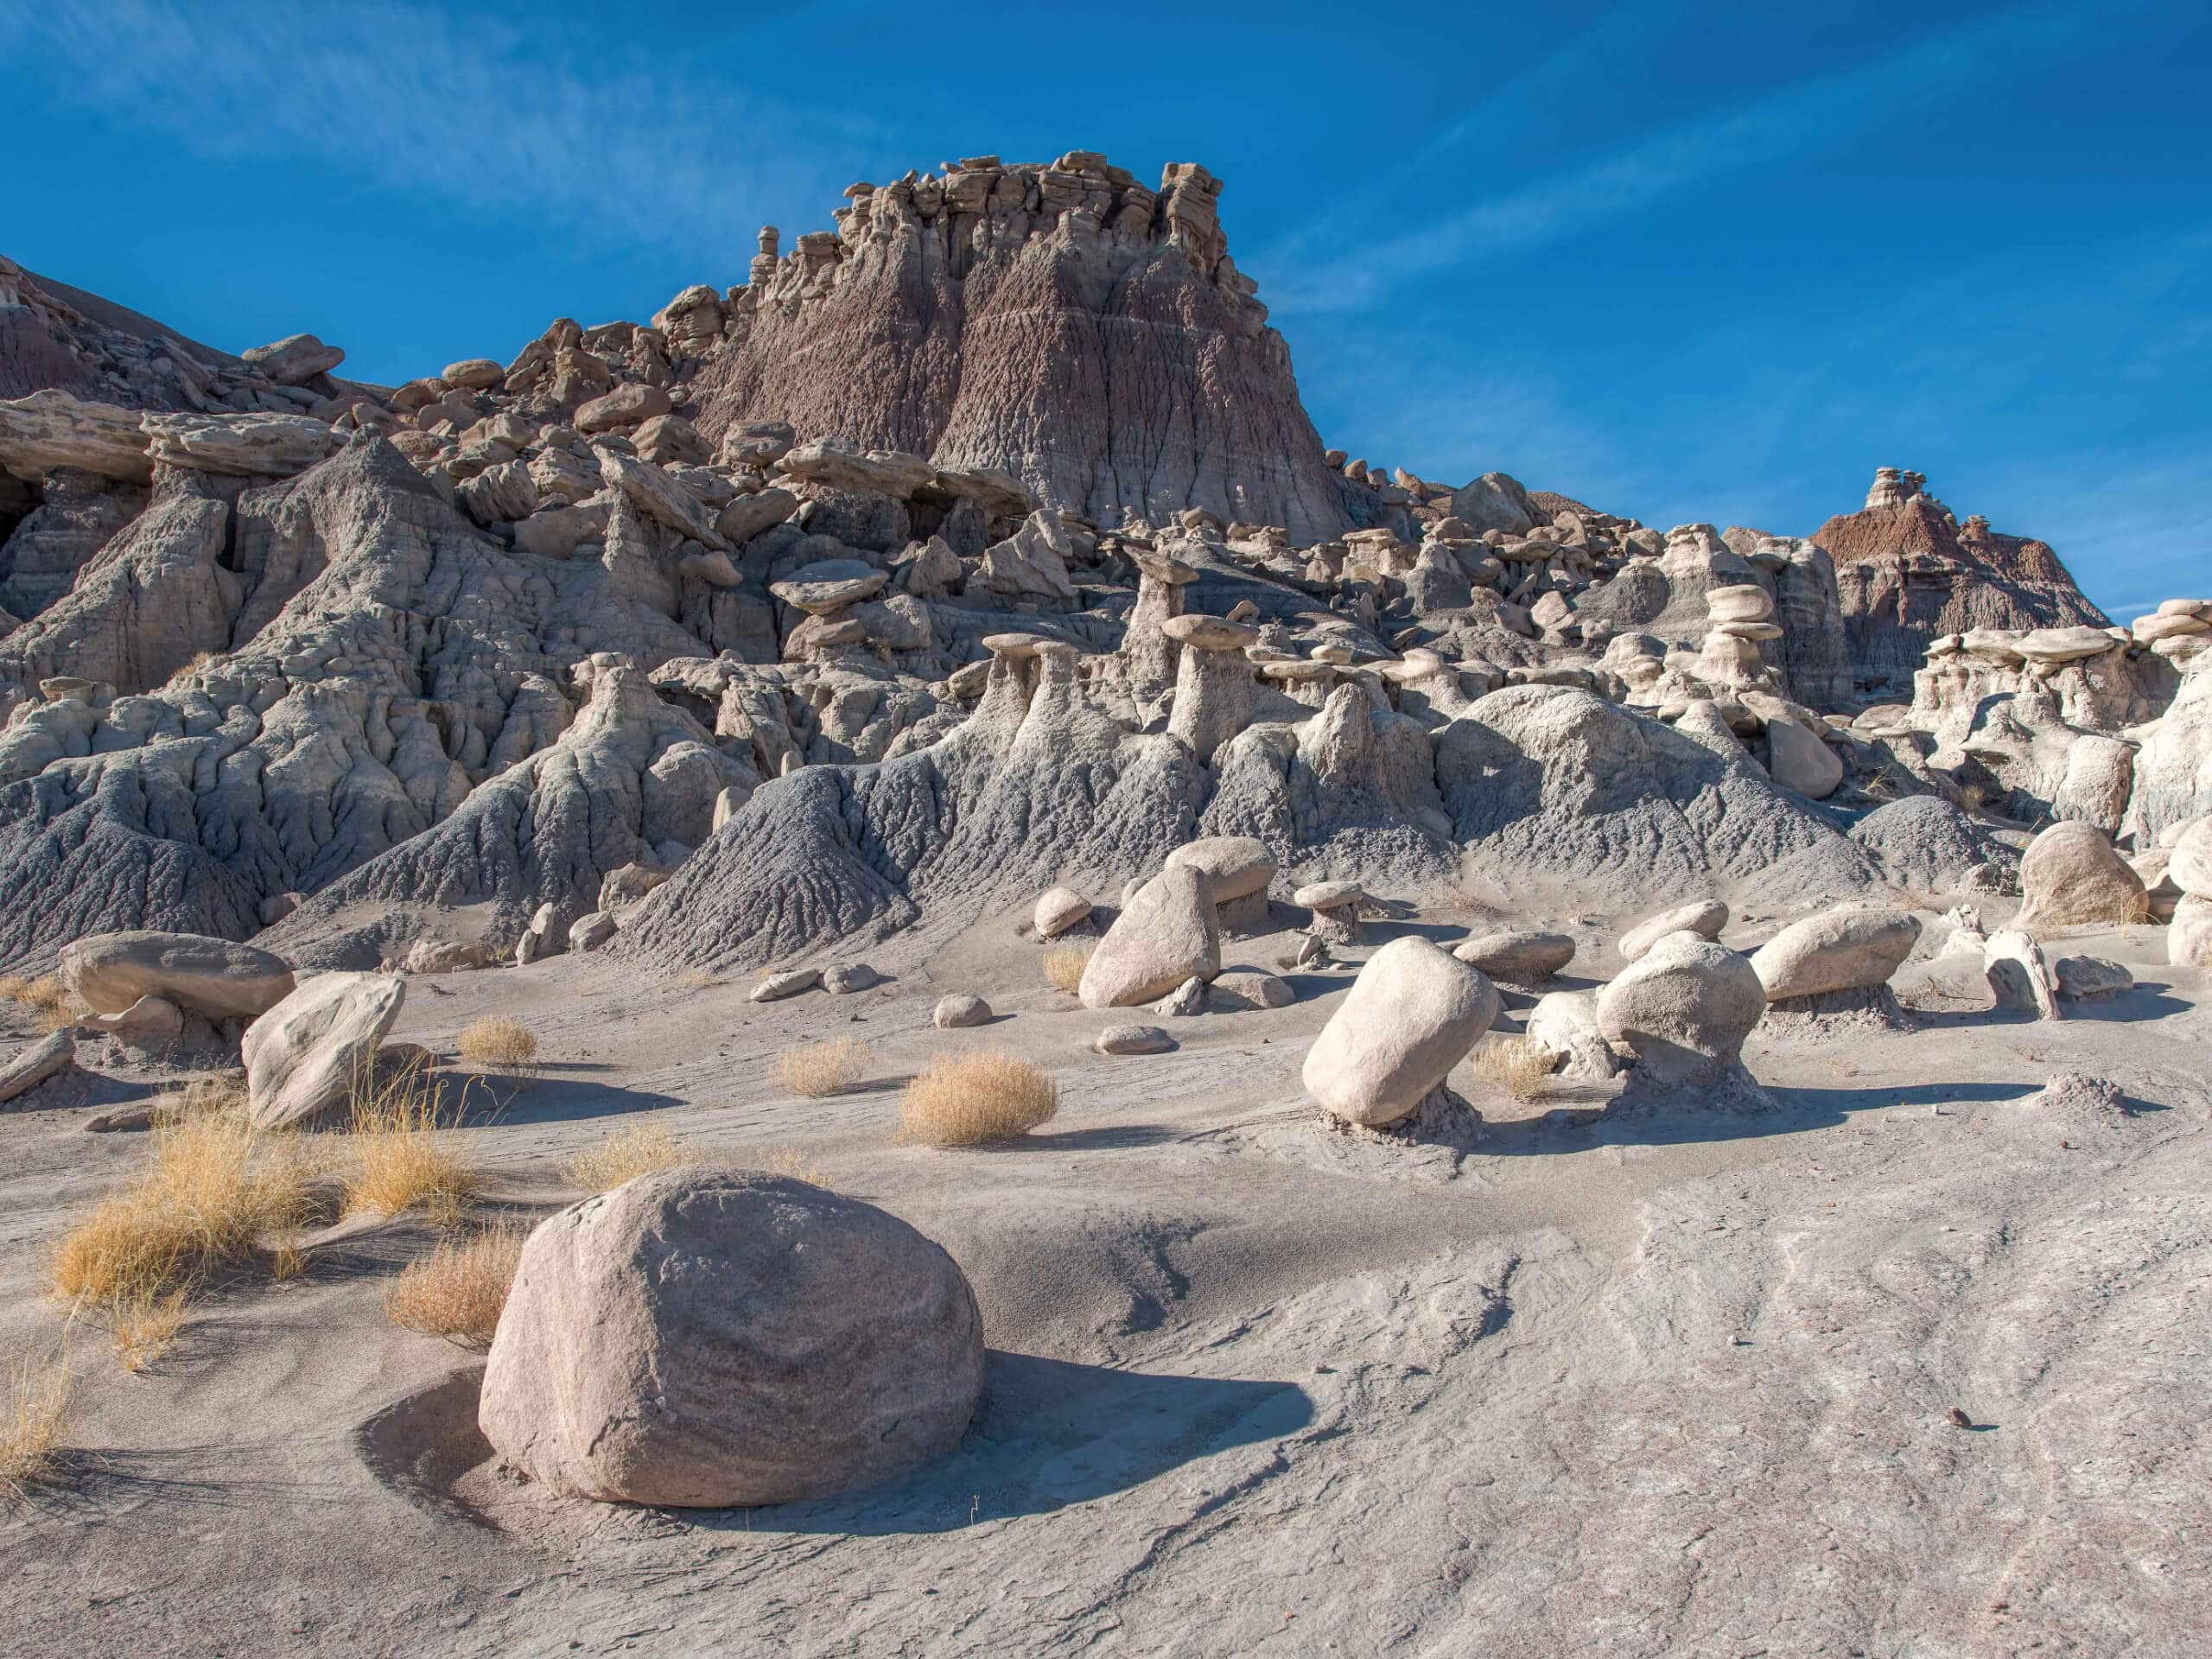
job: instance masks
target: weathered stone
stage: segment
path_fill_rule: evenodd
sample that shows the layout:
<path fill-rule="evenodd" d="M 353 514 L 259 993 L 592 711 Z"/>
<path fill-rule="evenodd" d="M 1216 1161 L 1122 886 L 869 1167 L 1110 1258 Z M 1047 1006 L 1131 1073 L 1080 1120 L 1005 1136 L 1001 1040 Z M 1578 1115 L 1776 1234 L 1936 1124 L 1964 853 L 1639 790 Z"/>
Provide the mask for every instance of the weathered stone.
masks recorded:
<path fill-rule="evenodd" d="M 608 1501 L 709 1509 L 782 1503 L 890 1482 L 958 1446 L 979 1396 L 984 1358 L 981 1320 L 965 1277 L 943 1249 L 882 1210 L 795 1180 L 757 1173 L 677 1169 L 647 1174 L 553 1216 L 527 1242 L 486 1366 L 478 1421 L 496 1453 L 552 1492 Z"/>
<path fill-rule="evenodd" d="M 1077 993 L 1083 1006 L 1092 1008 L 1133 1006 L 1152 1001 L 1193 977 L 1209 981 L 1220 970 L 1219 933 L 1211 886 L 1204 872 L 1188 865 L 1167 868 L 1134 894 L 1088 959 Z"/>
<path fill-rule="evenodd" d="M 1452 955 L 1493 978 L 1516 984 L 1535 984 L 1549 978 L 1567 966 L 1575 955 L 1575 942 L 1570 936 L 1533 931 L 1503 931 L 1472 937 L 1453 948 Z"/>
<path fill-rule="evenodd" d="M 54 1032 L 21 1051 L 0 1068 L 0 1103 L 12 1101 L 68 1069 L 75 1060 L 75 1043 L 71 1033 L 66 1027 Z"/>
<path fill-rule="evenodd" d="M 1262 842 L 1249 836 L 1212 836 L 1185 843 L 1169 854 L 1166 861 L 1166 868 L 1188 867 L 1200 870 L 1209 879 L 1217 905 L 1264 892 L 1276 873 L 1277 862 Z"/>
<path fill-rule="evenodd" d="M 1093 907 L 1089 899 L 1067 887 L 1054 887 L 1039 896 L 1033 912 L 1033 930 L 1039 939 L 1049 939 L 1065 933 L 1090 918 Z"/>
<path fill-rule="evenodd" d="M 1643 957 L 1657 941 L 1673 933 L 1685 931 L 1714 941 L 1729 921 L 1730 909 L 1725 902 L 1716 899 L 1694 900 L 1662 912 L 1625 931 L 1617 947 L 1624 962 L 1633 962 Z"/>
<path fill-rule="evenodd" d="M 2057 1001 L 2056 981 L 2042 947 L 2028 931 L 2012 928 L 1989 936 L 1984 947 L 1984 971 L 1999 1011 L 2028 1014 L 2039 1018 L 2055 1020 L 2063 1017 Z"/>
<path fill-rule="evenodd" d="M 1153 1025 L 1109 1025 L 1100 1031 L 1092 1045 L 1096 1052 L 1108 1055 L 1141 1055 L 1170 1052 L 1177 1047 L 1176 1041 L 1164 1030 Z"/>
<path fill-rule="evenodd" d="M 823 972 L 817 968 L 799 968 L 769 973 L 752 991 L 749 1000 L 762 1002 L 780 1000 L 820 987 Z"/>
<path fill-rule="evenodd" d="M 247 1077 L 250 1117 L 257 1128 L 274 1128 L 304 1123 L 343 1111 L 350 1105 L 355 1082 L 371 1073 L 378 1047 L 396 1020 L 405 996 L 405 981 L 398 976 L 372 973 L 327 973 L 309 980 L 249 1025 L 240 1043 Z"/>
<path fill-rule="evenodd" d="M 1789 925 L 1749 958 L 1770 1002 L 1885 984 L 1910 953 L 1921 933 L 1921 920 L 1910 912 L 1893 907 L 1847 907 L 1822 912 Z"/>
<path fill-rule="evenodd" d="M 1607 1041 L 1633 1049 L 1639 1069 L 1669 1085 L 1714 1081 L 1738 1063 L 1743 1043 L 1766 1008 L 1766 992 L 1748 958 L 1714 942 L 1678 931 L 1658 938 L 1597 994 L 1599 1027 Z"/>
<path fill-rule="evenodd" d="M 1408 936 L 1389 941 L 1370 959 L 1307 1053 L 1301 1074 L 1307 1093 L 1331 1116 L 1367 1128 L 1384 1128 L 1414 1113 L 1490 1027 L 1501 1007 L 1497 991 L 1485 976 L 1421 938 Z"/>
<path fill-rule="evenodd" d="M 2038 834 L 2021 858 L 2020 876 L 2024 901 L 2015 925 L 2031 933 L 2060 926 L 2094 924 L 2123 925 L 2145 920 L 2148 908 L 2147 893 L 2141 878 L 2115 850 L 2106 833 L 2088 823 L 2062 821 Z"/>
<path fill-rule="evenodd" d="M 941 998 L 933 1009 L 931 1024 L 940 1029 L 963 1028 L 988 1024 L 994 1017 L 992 1009 L 985 1000 L 971 994 L 952 994 Z"/>
<path fill-rule="evenodd" d="M 277 1005 L 296 988 L 292 969 L 280 958 L 251 946 L 202 936 L 140 931 L 90 936 L 63 948 L 58 970 L 65 988 L 97 1014 L 118 1014 L 148 995 L 155 995 L 212 1020 L 257 1017 Z"/>

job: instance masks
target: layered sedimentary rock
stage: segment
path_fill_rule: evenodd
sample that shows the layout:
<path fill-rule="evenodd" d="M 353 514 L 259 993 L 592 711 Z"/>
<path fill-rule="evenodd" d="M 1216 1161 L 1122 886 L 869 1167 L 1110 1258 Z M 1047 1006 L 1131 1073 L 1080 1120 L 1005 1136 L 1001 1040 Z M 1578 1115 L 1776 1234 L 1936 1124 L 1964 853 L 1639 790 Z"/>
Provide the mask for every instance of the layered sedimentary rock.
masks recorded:
<path fill-rule="evenodd" d="M 1129 512 L 1155 522 L 1196 506 L 1230 518 L 1283 526 L 1300 542 L 1318 539 L 1384 517 L 1384 499 L 1332 468 L 1299 399 L 1287 346 L 1230 255 L 1217 214 L 1221 183 L 1197 165 L 1171 164 L 1155 191 L 1096 156 L 1076 151 L 1047 166 L 976 158 L 937 174 L 849 188 L 836 231 L 809 233 L 779 257 L 776 232 L 766 230 L 750 282 L 722 296 L 690 289 L 663 316 L 679 353 L 700 354 L 701 429 L 713 438 L 759 418 L 790 422 L 802 436 L 833 434 L 950 466 L 1002 468 L 1044 500 L 1115 525 Z"/>
<path fill-rule="evenodd" d="M 2017 630 L 2084 625 L 2107 627 L 2111 620 L 2084 596 L 2053 550 L 2040 541 L 1993 531 L 1980 515 L 1960 523 L 1949 510 L 1927 493 L 1921 474 L 1882 467 L 1860 512 L 1829 518 L 1811 537 L 1833 557 L 1844 608 L 1854 671 L 1863 688 L 1894 690 L 1909 683 L 1929 642 L 1942 635 L 1983 628 Z"/>

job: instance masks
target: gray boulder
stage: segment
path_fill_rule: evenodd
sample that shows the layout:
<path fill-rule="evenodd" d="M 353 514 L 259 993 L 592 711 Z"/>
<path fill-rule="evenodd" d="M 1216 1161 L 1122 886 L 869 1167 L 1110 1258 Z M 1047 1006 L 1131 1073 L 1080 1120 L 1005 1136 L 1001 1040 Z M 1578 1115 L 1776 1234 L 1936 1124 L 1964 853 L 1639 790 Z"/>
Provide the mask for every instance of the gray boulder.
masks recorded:
<path fill-rule="evenodd" d="M 293 970 L 283 959 L 254 947 L 211 937 L 149 931 L 128 931 L 92 936 L 67 945 L 60 954 L 59 974 L 66 988 L 98 1014 L 119 1014 L 150 994 L 211 1020 L 257 1017 L 281 1001 L 296 988 Z"/>
<path fill-rule="evenodd" d="M 887 1483 L 957 1448 L 979 1399 L 984 1357 L 981 1319 L 966 1278 L 944 1249 L 884 1211 L 796 1180 L 754 1172 L 677 1170 L 652 1173 L 552 1216 L 530 1237 L 488 1356 L 478 1414 L 481 1429 L 501 1459 L 556 1493 L 607 1501 L 705 1508 L 783 1503 Z"/>
<path fill-rule="evenodd" d="M 1912 950 L 1921 934 L 1922 921 L 1911 912 L 1894 906 L 1834 909 L 1789 925 L 1749 958 L 1771 1003 L 1885 984 Z"/>
<path fill-rule="evenodd" d="M 1663 1084 L 1677 1084 L 1715 1081 L 1738 1064 L 1743 1042 L 1764 1012 L 1768 999 L 1759 977 L 1748 958 L 1716 943 L 1677 933 L 1662 938 L 1598 993 L 1597 1014 L 1600 1032 L 1610 1044 L 1624 1045 L 1635 1052 L 1640 1070 Z"/>
<path fill-rule="evenodd" d="M 1210 981 L 1221 967 L 1219 931 L 1211 883 L 1204 871 L 1187 864 L 1170 867 L 1135 892 L 1088 960 L 1077 993 L 1084 1007 L 1092 1008 L 1134 1006 L 1149 1002 L 1174 990 L 1190 977 Z"/>
<path fill-rule="evenodd" d="M 1366 1128 L 1384 1128 L 1414 1113 L 1489 1027 L 1501 1007 L 1496 989 L 1484 975 L 1421 938 L 1408 936 L 1389 941 L 1370 959 L 1307 1053 L 1300 1075 L 1307 1092 L 1328 1114 Z"/>
<path fill-rule="evenodd" d="M 256 1128 L 275 1128 L 306 1123 L 349 1107 L 354 1082 L 372 1072 L 378 1048 L 397 1018 L 406 995 L 404 977 L 373 973 L 328 973 L 312 978 L 251 1023 L 240 1042 L 247 1078 L 249 1113 Z"/>

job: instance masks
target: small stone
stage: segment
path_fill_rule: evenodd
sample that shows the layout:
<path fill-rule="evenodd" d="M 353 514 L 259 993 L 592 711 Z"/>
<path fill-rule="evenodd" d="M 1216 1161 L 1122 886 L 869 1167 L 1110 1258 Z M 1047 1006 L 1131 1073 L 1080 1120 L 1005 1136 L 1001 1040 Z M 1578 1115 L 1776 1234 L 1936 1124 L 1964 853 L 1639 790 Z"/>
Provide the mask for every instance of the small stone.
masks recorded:
<path fill-rule="evenodd" d="M 752 991 L 749 1000 L 762 1002 L 781 1000 L 817 988 L 823 981 L 822 970 L 817 968 L 798 968 L 769 973 Z"/>
<path fill-rule="evenodd" d="M 1114 1025 L 1103 1028 L 1092 1045 L 1096 1052 L 1108 1055 L 1136 1055 L 1172 1052 L 1177 1046 L 1173 1039 L 1164 1030 L 1157 1027 L 1144 1025 Z"/>
<path fill-rule="evenodd" d="M 970 994 L 950 994 L 941 999 L 933 1010 L 932 1025 L 940 1029 L 963 1028 L 988 1024 L 993 1018 L 993 1010 L 982 998 Z"/>

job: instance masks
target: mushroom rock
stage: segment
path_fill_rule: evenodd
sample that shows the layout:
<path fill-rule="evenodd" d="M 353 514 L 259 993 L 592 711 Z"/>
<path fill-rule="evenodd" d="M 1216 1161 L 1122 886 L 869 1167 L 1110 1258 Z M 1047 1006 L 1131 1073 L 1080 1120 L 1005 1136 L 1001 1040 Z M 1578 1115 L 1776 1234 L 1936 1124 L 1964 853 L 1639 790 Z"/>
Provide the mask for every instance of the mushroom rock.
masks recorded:
<path fill-rule="evenodd" d="M 1255 667 L 1243 653 L 1260 639 L 1256 630 L 1214 617 L 1186 613 L 1164 620 L 1160 630 L 1181 648 L 1167 732 L 1186 742 L 1202 764 L 1211 764 L 1218 747 L 1250 723 Z"/>

